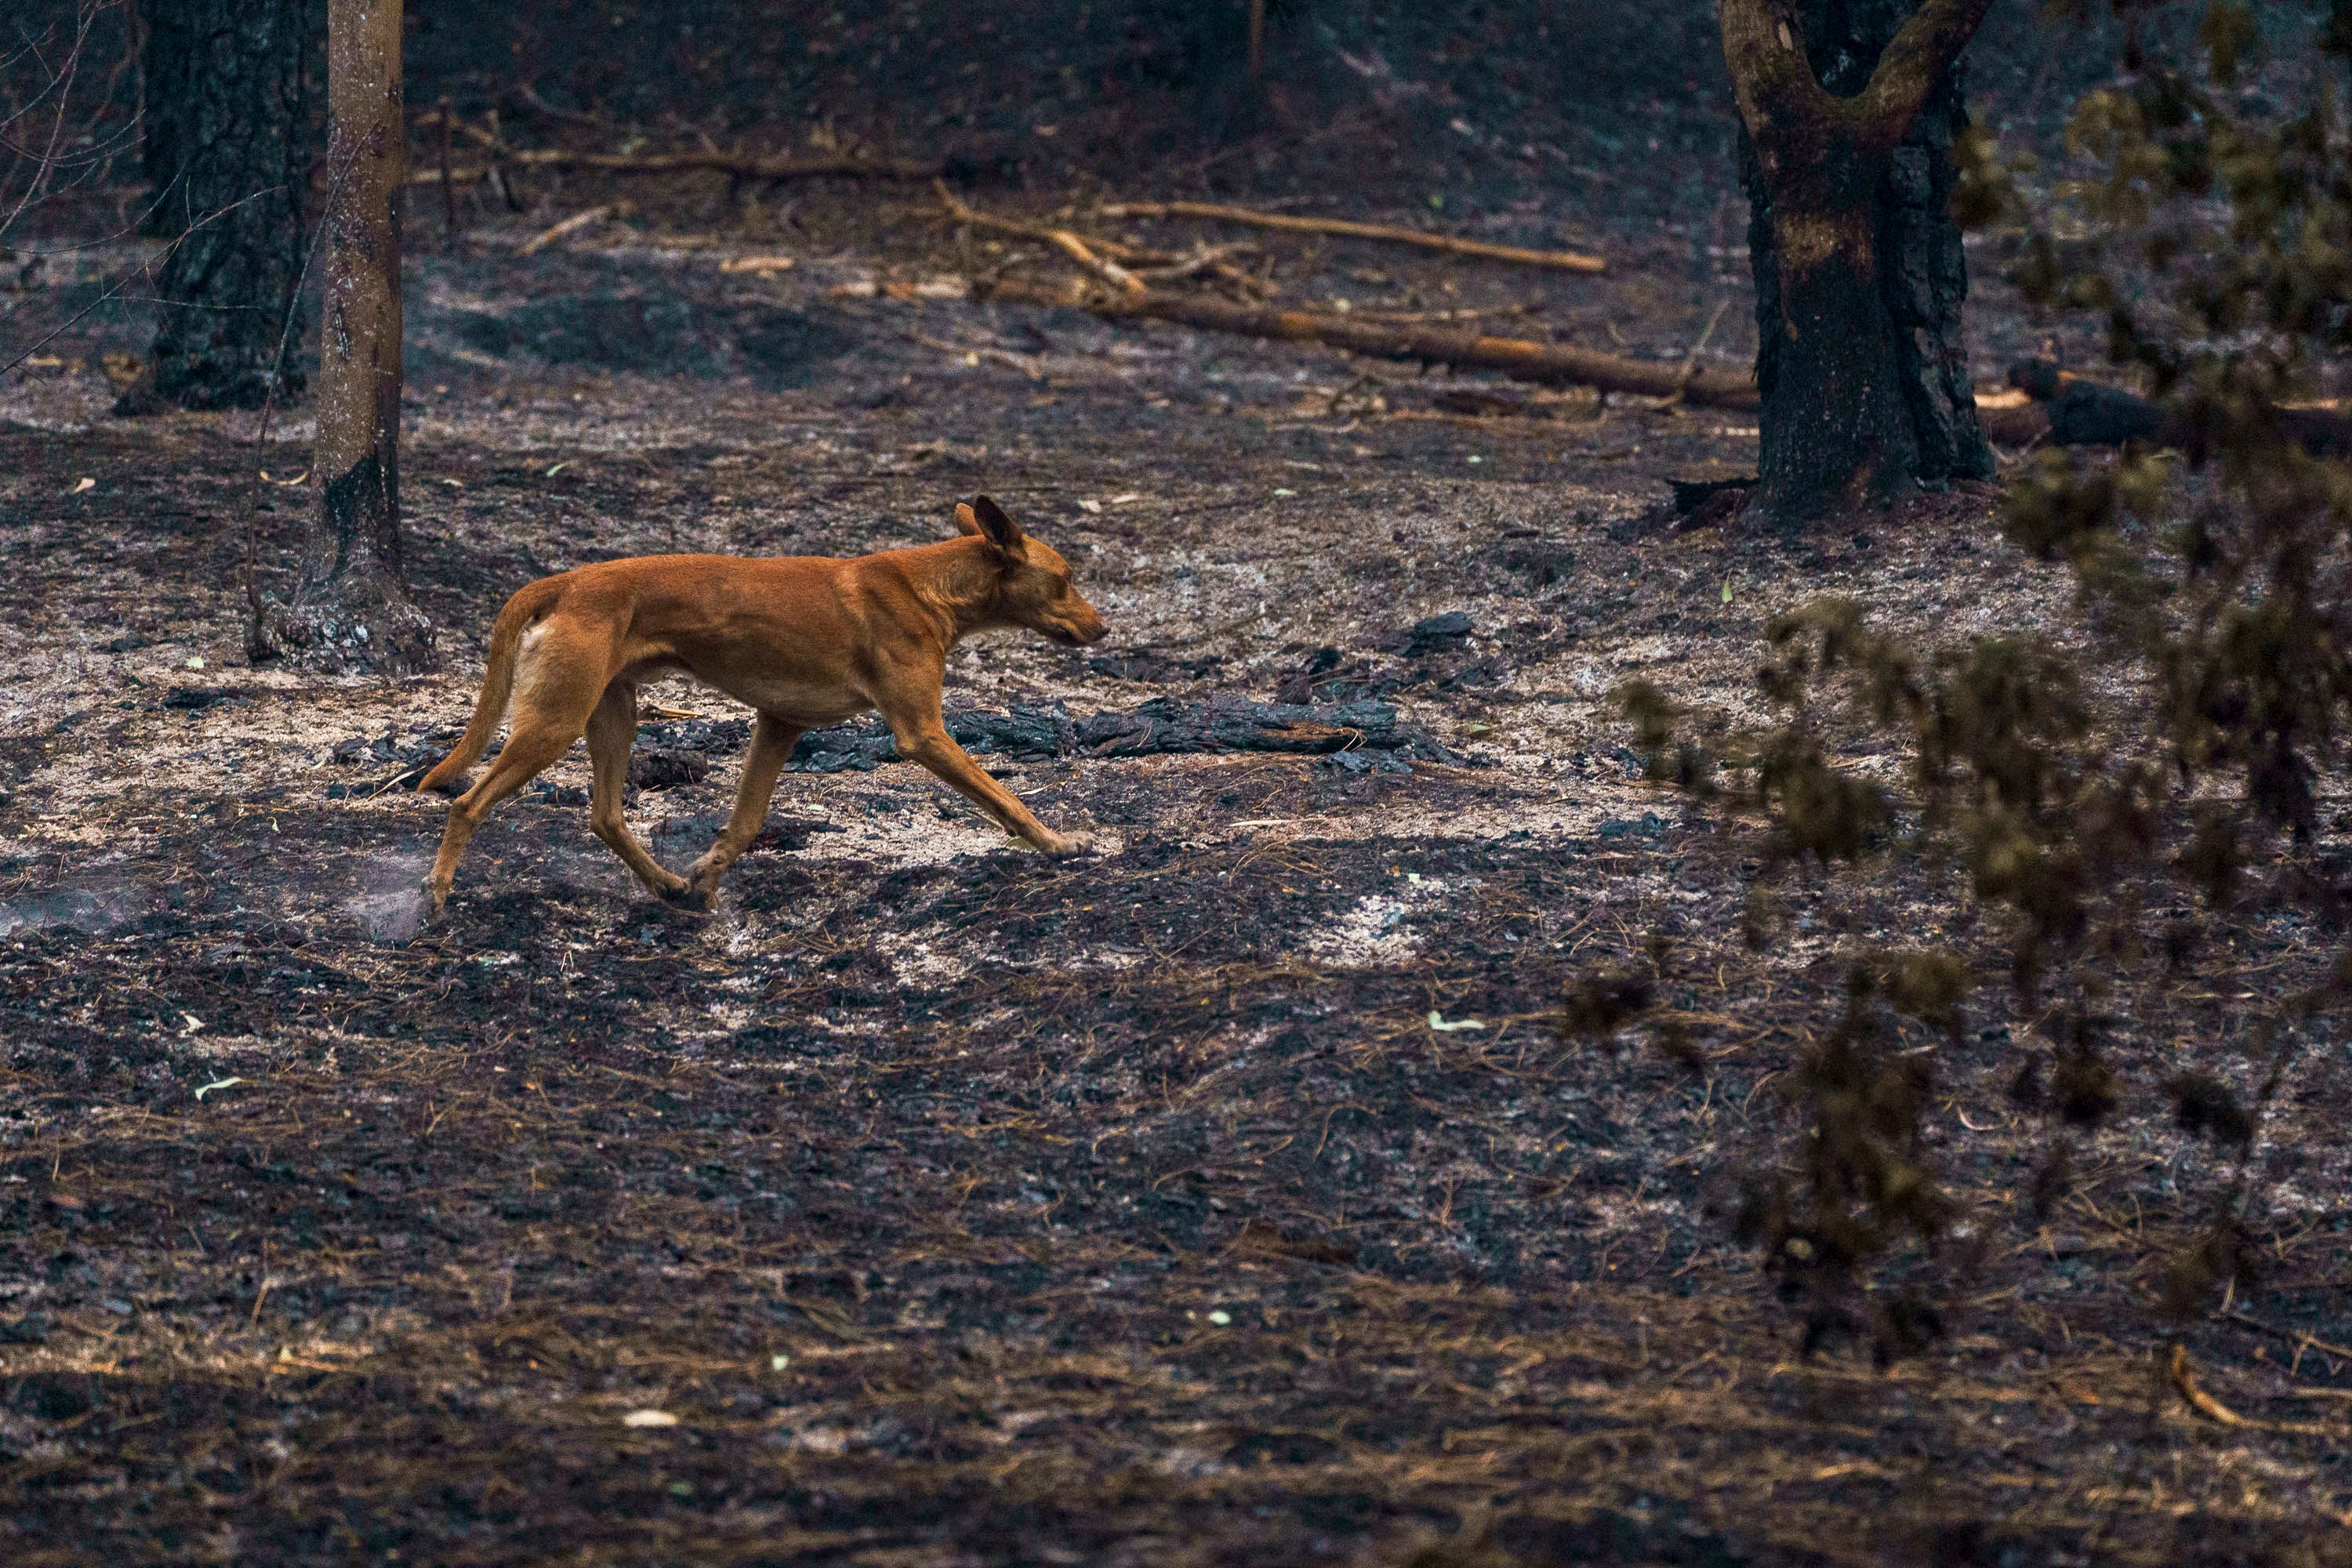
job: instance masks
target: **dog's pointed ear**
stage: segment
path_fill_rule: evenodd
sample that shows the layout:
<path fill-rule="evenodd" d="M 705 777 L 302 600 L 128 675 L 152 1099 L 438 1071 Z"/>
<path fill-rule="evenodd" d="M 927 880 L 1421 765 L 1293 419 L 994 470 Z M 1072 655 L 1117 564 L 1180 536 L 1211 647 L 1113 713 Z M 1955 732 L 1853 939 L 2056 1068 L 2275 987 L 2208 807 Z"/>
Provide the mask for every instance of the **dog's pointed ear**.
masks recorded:
<path fill-rule="evenodd" d="M 978 537 L 982 536 L 982 530 L 972 507 L 967 503 L 957 503 L 954 513 L 957 527 L 961 534 Z"/>
<path fill-rule="evenodd" d="M 1024 537 L 1017 524 L 989 496 L 976 496 L 969 509 L 959 508 L 960 519 L 968 510 L 978 526 L 973 530 L 1000 550 L 1009 553 L 1016 553 Z"/>

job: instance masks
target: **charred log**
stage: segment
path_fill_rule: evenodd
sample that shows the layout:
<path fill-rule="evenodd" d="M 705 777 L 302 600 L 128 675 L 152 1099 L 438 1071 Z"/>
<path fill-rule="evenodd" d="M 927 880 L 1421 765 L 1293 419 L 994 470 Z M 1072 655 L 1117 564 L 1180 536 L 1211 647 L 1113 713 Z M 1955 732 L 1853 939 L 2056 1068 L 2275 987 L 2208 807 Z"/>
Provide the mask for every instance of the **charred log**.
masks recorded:
<path fill-rule="evenodd" d="M 1076 758 L 1120 758 L 1166 754 L 1247 753 L 1322 756 L 1358 752 L 1451 764 L 1460 760 L 1423 727 L 1400 719 L 1394 705 L 1371 699 L 1340 703 L 1265 703 L 1221 694 L 1196 704 L 1158 698 L 1128 710 L 1074 716 L 1060 707 L 1018 704 L 1004 711 L 978 709 L 949 710 L 944 718 L 950 734 L 973 756 L 1035 762 Z M 646 743 L 633 762 L 632 782 L 643 787 L 662 787 L 703 777 L 698 760 L 741 752 L 749 741 L 749 720 L 723 719 L 647 724 L 639 733 Z M 890 730 L 878 717 L 808 732 L 795 745 L 787 771 L 823 773 L 868 772 L 900 760 Z M 400 749 L 389 736 L 374 742 L 359 735 L 336 747 L 336 760 L 364 764 L 403 763 L 420 768 L 446 751 L 439 737 Z"/>
<path fill-rule="evenodd" d="M 1014 280 L 975 287 L 975 297 L 1088 310 L 1104 320 L 1147 319 L 1255 337 L 1317 343 L 1366 355 L 1496 371 L 1515 379 L 1543 384 L 1569 384 L 1718 406 L 1754 407 L 1756 388 L 1746 374 L 1726 369 L 1640 360 L 1570 345 L 1487 335 L 1440 327 L 1369 321 L 1335 311 L 1307 311 L 1238 304 L 1206 295 L 1159 289 L 1129 290 L 1089 296 Z"/>
<path fill-rule="evenodd" d="M 2042 406 L 2047 420 L 2047 440 L 2057 446 L 2121 446 L 2131 442 L 2187 447 L 2195 444 L 2206 422 L 2187 417 L 2159 403 L 2122 389 L 2069 374 L 2049 361 L 2025 360 L 2011 367 L 2010 383 Z M 2352 458 L 2352 416 L 2336 406 L 2281 405 L 2263 413 L 2279 438 L 2322 458 Z"/>

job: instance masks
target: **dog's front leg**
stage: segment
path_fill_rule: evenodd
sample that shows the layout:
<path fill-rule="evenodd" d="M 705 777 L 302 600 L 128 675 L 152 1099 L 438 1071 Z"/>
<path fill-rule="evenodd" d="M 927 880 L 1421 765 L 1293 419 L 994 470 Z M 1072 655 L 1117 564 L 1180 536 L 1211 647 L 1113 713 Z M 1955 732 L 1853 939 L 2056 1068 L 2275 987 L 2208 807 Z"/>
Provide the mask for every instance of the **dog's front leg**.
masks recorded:
<path fill-rule="evenodd" d="M 780 774 L 790 757 L 802 729 L 762 712 L 756 721 L 731 817 L 711 847 L 688 871 L 689 895 L 706 903 L 714 896 L 719 879 L 730 865 L 749 848 L 762 826 Z"/>
<path fill-rule="evenodd" d="M 948 734 L 940 719 L 932 716 L 928 722 L 918 721 L 902 726 L 897 718 L 891 721 L 899 754 L 921 764 L 978 805 L 1006 831 L 1047 854 L 1066 855 L 1078 852 L 1085 847 L 1076 840 L 1048 829 L 1014 796 L 990 775 Z"/>

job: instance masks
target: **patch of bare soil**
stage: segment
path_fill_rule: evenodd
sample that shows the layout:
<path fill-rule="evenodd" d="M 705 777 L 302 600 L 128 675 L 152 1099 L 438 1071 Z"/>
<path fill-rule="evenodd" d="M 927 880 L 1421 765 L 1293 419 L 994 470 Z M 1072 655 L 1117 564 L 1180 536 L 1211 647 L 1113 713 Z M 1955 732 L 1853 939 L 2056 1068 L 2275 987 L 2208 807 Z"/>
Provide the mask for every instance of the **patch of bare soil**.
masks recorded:
<path fill-rule="evenodd" d="M 446 674 L 392 686 L 244 665 L 239 525 L 257 493 L 265 587 L 280 587 L 307 491 L 257 484 L 302 469 L 302 425 L 256 455 L 249 419 L 108 420 L 103 380 L 72 364 L 0 391 L 0 1555 L 9 1562 L 1192 1563 L 1359 1559 L 1467 1531 L 1530 1563 L 2340 1563 L 2352 1514 L 2345 1062 L 2306 1059 L 2281 1102 L 2261 1282 L 2186 1338 L 2200 1383 L 2242 1425 L 2195 1415 L 2153 1373 L 2156 1252 L 2203 1212 L 2218 1166 L 2156 1103 L 2136 1104 L 2076 1149 L 2077 1190 L 2043 1223 L 2015 1205 L 2047 1138 L 2005 1096 L 2017 1058 L 1997 995 L 1937 1052 L 1932 1148 L 1970 1219 L 1937 1342 L 1883 1369 L 1859 1343 L 1801 1353 L 1795 1316 L 1729 1235 L 1738 1176 L 1782 1131 L 1771 1081 L 1835 1005 L 1843 952 L 1923 936 L 1930 869 L 1787 885 L 1782 923 L 1752 942 L 1755 851 L 1645 783 L 1603 696 L 1633 674 L 1731 713 L 1749 712 L 1760 621 L 1825 588 L 1865 596 L 1895 626 L 1952 637 L 2040 625 L 2066 590 L 1999 543 L 1984 496 L 1937 497 L 1863 530 L 1793 542 L 1669 525 L 1664 479 L 1752 464 L 1753 428 L 1715 414 L 1561 400 L 1530 419 L 1447 415 L 1444 378 L 1297 350 L 1008 309 L 835 292 L 922 254 L 887 234 L 761 279 L 649 238 L 509 260 L 523 226 L 417 262 L 406 476 L 414 583 L 446 632 Z M 861 552 L 940 537 L 952 500 L 985 489 L 1070 558 L 1115 632 L 1094 650 L 982 639 L 950 671 L 951 701 L 1098 715 L 1160 699 L 1391 702 L 1459 763 L 1299 756 L 994 759 L 1048 822 L 1094 832 L 1106 852 L 1063 865 L 1012 851 L 929 776 L 901 765 L 787 776 L 771 835 L 705 918 L 648 901 L 585 826 L 577 752 L 478 837 L 445 925 L 420 931 L 416 893 L 442 805 L 385 786 L 463 722 L 496 605 L 539 573 L 638 552 Z M 1717 351 L 1739 355 L 1744 298 L 1724 274 L 1546 281 L 1330 247 L 1305 286 L 1367 307 L 1500 309 L 1534 294 L 1679 358 L 1728 291 Z M 2317 960 L 2329 936 L 2253 913 L 2239 947 L 2130 993 L 2126 1048 L 2231 1074 L 2237 999 Z M 667 685 L 661 744 L 716 764 L 647 776 L 632 815 L 672 865 L 708 842 L 733 784 L 723 700 Z M 1642 959 L 1653 932 L 1675 942 L 1664 1000 L 1703 1065 L 1561 1037 L 1555 1021 L 1576 976 Z"/>

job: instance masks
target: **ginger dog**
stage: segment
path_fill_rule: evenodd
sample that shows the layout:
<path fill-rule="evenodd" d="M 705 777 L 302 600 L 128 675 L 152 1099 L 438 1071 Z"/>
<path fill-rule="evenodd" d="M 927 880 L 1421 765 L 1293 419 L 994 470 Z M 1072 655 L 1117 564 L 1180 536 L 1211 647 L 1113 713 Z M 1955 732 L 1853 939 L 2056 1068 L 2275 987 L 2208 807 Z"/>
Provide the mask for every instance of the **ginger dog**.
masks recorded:
<path fill-rule="evenodd" d="M 811 557 L 753 559 L 710 555 L 629 558 L 593 564 L 530 583 L 509 598 L 493 626 L 483 689 L 463 739 L 417 785 L 418 790 L 452 787 L 482 754 L 512 700 L 510 737 L 486 777 L 455 799 L 425 889 L 437 920 L 467 843 L 488 812 L 586 736 L 593 770 L 591 826 L 653 893 L 677 903 L 707 908 L 724 870 L 749 847 L 761 826 L 777 780 L 802 732 L 877 710 L 888 723 L 901 756 L 919 763 L 977 805 L 1007 831 L 1049 855 L 1073 853 L 1080 845 L 1047 828 L 958 746 L 943 726 L 941 695 L 946 656 L 961 637 L 992 627 L 1028 627 L 1068 647 L 1094 643 L 1107 633 L 1102 618 L 1073 587 L 1070 565 L 983 496 L 955 510 L 961 538 L 850 559 Z M 622 810 L 640 684 L 681 670 L 754 708 L 757 715 L 732 816 L 712 847 L 681 877 L 662 867 L 628 830 Z"/>

